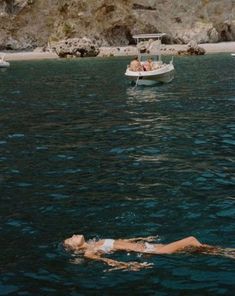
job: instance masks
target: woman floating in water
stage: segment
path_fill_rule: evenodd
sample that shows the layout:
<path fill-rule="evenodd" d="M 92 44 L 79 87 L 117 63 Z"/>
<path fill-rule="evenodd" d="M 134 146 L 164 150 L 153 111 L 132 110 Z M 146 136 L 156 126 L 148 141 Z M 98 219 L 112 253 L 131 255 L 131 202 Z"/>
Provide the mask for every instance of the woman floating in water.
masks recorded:
<path fill-rule="evenodd" d="M 184 251 L 197 252 L 203 252 L 217 254 L 220 248 L 200 243 L 196 238 L 192 236 L 167 244 L 159 244 L 151 243 L 157 238 L 152 236 L 144 238 L 118 239 L 117 240 L 111 239 L 106 239 L 95 241 L 91 241 L 86 242 L 83 235 L 73 235 L 72 237 L 65 240 L 64 245 L 65 247 L 74 251 L 82 251 L 85 257 L 90 259 L 102 261 L 115 268 L 113 269 L 124 269 L 139 270 L 142 268 L 149 268 L 152 264 L 147 263 L 131 262 L 122 262 L 118 261 L 108 258 L 103 257 L 104 254 L 113 252 L 118 251 L 126 251 L 157 255 L 162 254 L 172 254 L 178 252 Z"/>

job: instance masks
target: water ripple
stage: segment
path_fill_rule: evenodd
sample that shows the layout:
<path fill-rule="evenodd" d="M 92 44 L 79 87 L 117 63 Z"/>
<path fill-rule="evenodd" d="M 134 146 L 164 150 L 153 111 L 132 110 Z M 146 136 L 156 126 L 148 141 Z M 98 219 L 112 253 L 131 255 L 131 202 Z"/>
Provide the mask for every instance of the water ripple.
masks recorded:
<path fill-rule="evenodd" d="M 1 199 L 0 203 L 1 257 L 0 295 L 129 295 L 175 295 L 230 295 L 234 289 L 234 259 L 224 256 L 189 254 L 149 257 L 144 255 L 119 253 L 111 255 L 112 259 L 146 261 L 154 263 L 154 268 L 136 273 L 119 271 L 106 273 L 107 266 L 100 262 L 91 262 L 72 255 L 57 247 L 65 238 L 75 233 L 83 233 L 88 239 L 109 237 L 113 238 L 158 235 L 160 242 L 166 243 L 193 234 L 204 242 L 231 248 L 235 246 L 234 145 L 235 128 L 234 117 L 235 68 L 231 66 L 231 57 L 227 55 L 210 55 L 201 57 L 179 57 L 175 59 L 176 76 L 172 83 L 148 88 L 130 86 L 123 75 L 129 58 L 88 59 L 48 61 L 12 62 L 12 68 L 1 73 L 0 104 L 1 125 L 0 136 L 0 169 Z"/>

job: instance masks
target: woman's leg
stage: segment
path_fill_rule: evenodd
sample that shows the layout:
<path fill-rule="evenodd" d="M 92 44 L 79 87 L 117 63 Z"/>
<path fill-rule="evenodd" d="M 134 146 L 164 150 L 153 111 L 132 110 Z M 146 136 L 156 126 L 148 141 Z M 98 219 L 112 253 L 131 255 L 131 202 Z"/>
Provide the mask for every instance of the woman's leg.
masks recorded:
<path fill-rule="evenodd" d="M 156 249 L 157 253 L 162 254 L 171 254 L 183 249 L 187 247 L 199 247 L 203 246 L 195 237 L 191 236 L 171 243 L 165 245 L 161 247 L 156 247 Z"/>

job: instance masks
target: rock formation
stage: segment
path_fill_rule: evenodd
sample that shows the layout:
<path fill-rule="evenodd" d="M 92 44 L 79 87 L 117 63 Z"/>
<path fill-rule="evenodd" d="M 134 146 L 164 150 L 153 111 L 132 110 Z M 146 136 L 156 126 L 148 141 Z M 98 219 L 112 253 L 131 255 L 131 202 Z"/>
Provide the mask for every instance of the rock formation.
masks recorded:
<path fill-rule="evenodd" d="M 193 40 L 188 43 L 187 48 L 186 50 L 180 50 L 178 51 L 178 55 L 204 55 L 206 53 L 205 49 L 199 46 L 198 45 L 194 40 Z"/>
<path fill-rule="evenodd" d="M 147 33 L 164 32 L 168 34 L 163 40 L 168 43 L 175 43 L 186 44 L 194 39 L 197 43 L 228 41 L 235 40 L 235 4 L 234 0 L 196 0 L 118 0 L 120 1 L 103 0 L 0 0 L 0 49 L 32 49 L 36 47 L 44 47 L 58 41 L 73 38 L 82 38 L 86 36 L 92 40 L 96 40 L 97 45 L 108 46 L 112 45 L 119 46 L 133 44 L 133 34 L 140 33 Z"/>
<path fill-rule="evenodd" d="M 58 56 L 62 58 L 67 57 L 93 57 L 98 55 L 99 53 L 99 47 L 95 45 L 95 43 L 91 40 L 88 38 L 84 37 L 82 38 L 73 38 L 64 40 L 57 42 L 56 42 L 52 45 L 52 49 L 56 52 Z"/>

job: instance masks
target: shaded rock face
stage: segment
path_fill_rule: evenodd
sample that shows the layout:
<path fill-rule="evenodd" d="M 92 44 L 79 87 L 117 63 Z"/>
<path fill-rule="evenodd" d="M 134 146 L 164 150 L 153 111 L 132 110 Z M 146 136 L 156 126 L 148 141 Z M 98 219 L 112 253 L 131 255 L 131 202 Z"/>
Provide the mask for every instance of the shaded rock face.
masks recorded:
<path fill-rule="evenodd" d="M 0 15 L 3 16 L 8 16 L 15 15 L 19 14 L 22 10 L 28 6 L 28 5 L 33 4 L 34 1 L 32 0 L 24 1 L 26 0 L 2 0 L 0 3 Z"/>
<path fill-rule="evenodd" d="M 120 45 L 126 45 L 133 44 L 133 34 L 140 33 L 150 33 L 163 32 L 168 33 L 164 41 L 168 43 L 176 43 L 187 44 L 190 40 L 194 40 L 198 43 L 210 42 L 229 41 L 235 40 L 235 4 L 234 0 L 156 0 L 120 0 L 118 1 L 104 0 L 0 0 L 0 48 L 19 49 L 33 48 L 39 46 L 46 46 L 52 42 L 73 38 L 81 38 L 85 36 L 96 41 L 99 46 Z"/>

